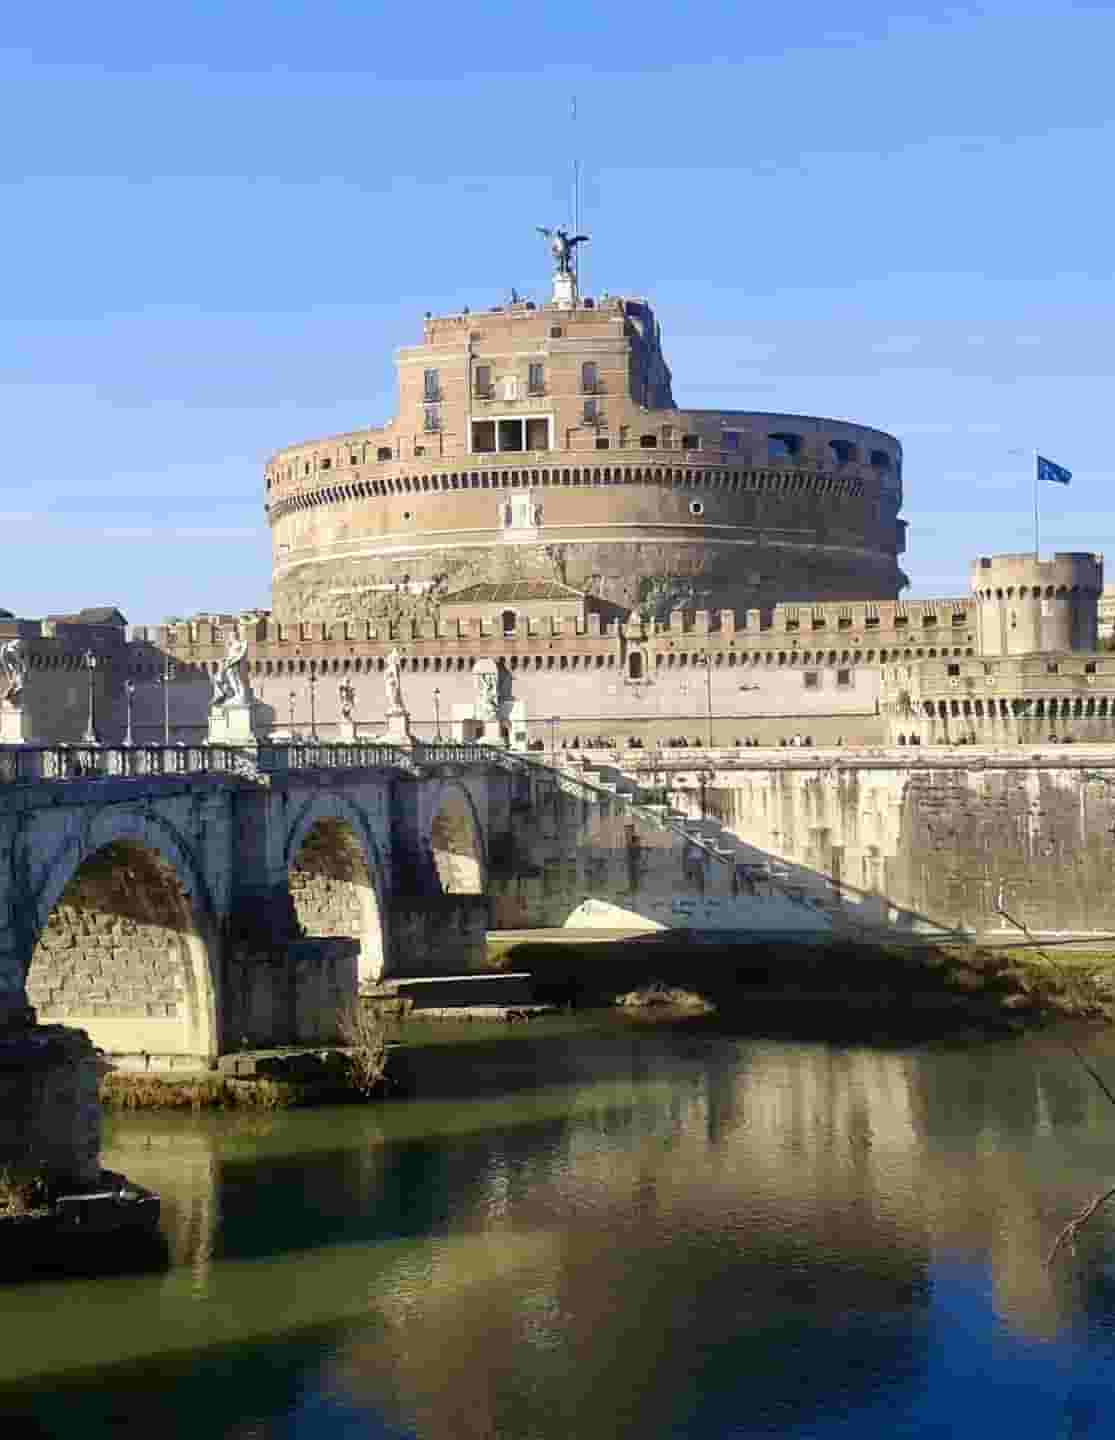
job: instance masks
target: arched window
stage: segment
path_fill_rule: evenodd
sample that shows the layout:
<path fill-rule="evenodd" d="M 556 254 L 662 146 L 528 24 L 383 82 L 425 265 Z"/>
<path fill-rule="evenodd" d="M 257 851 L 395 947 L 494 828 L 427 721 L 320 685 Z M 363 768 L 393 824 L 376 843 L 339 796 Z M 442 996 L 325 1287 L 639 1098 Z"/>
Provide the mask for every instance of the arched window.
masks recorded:
<path fill-rule="evenodd" d="M 802 441 L 800 435 L 788 432 L 769 434 L 768 439 L 768 456 L 770 461 L 792 460 L 800 454 Z"/>
<path fill-rule="evenodd" d="M 840 439 L 834 439 L 827 444 L 832 463 L 839 466 L 856 460 L 857 452 L 855 444 L 851 441 Z"/>
<path fill-rule="evenodd" d="M 628 661 L 628 678 L 632 680 L 642 680 L 644 672 L 644 657 L 640 651 L 633 651 L 629 654 Z"/>
<path fill-rule="evenodd" d="M 517 625 L 517 615 L 513 610 L 507 609 L 502 612 L 501 620 L 502 624 L 502 629 L 504 636 L 515 636 Z"/>

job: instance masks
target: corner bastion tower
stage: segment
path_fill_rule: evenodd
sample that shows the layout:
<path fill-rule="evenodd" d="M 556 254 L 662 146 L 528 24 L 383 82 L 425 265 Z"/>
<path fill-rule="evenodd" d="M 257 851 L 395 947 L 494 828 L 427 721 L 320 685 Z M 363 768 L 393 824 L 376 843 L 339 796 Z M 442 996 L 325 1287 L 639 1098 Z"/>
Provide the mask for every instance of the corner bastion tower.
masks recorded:
<path fill-rule="evenodd" d="M 273 546 L 273 615 L 278 622 L 432 616 L 445 598 L 484 584 L 562 585 L 584 593 L 603 614 L 663 616 L 680 607 L 746 610 L 809 600 L 894 600 L 906 581 L 896 558 L 904 551 L 901 446 L 893 436 L 858 424 L 785 414 L 677 408 L 655 313 L 644 299 L 578 294 L 574 248 L 587 238 L 546 230 L 556 262 L 551 300 L 542 306 L 520 300 L 485 311 L 426 317 L 421 344 L 397 351 L 399 414 L 388 424 L 293 445 L 276 453 L 265 467 L 266 506 Z"/>

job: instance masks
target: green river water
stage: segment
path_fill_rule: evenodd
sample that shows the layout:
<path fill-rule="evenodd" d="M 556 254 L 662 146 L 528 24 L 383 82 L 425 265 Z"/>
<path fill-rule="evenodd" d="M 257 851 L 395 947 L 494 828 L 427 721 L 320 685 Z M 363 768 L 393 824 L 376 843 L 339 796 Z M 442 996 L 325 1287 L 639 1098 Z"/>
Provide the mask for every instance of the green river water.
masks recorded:
<path fill-rule="evenodd" d="M 634 1026 L 617 1017 L 587 1016 L 506 1029 L 414 1027 L 417 1098 L 304 1111 L 128 1115 L 108 1118 L 104 1163 L 161 1192 L 167 1259 L 135 1274 L 14 1284 L 0 1289 L 0 1437 L 152 1436 L 154 1440 L 354 1440 L 354 1436 L 595 1440 L 599 1437 L 947 1437 L 1002 1427 L 1012 1438 L 1115 1435 L 1115 1218 L 1101 1214 L 1075 1254 L 1048 1268 L 1044 1259 L 1061 1224 L 1115 1176 L 1115 1114 L 1052 1035 L 903 1051 L 737 1038 L 707 1026 Z M 1100 1066 L 1115 1080 L 1115 1042 L 1089 1041 Z"/>

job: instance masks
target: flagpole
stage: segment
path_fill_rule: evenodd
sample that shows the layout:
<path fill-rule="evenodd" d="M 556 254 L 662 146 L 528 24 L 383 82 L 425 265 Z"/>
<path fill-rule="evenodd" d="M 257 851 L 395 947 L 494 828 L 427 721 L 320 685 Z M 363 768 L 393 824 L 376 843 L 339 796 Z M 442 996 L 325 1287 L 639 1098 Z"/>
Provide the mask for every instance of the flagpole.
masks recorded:
<path fill-rule="evenodd" d="M 1035 448 L 1033 452 L 1033 497 L 1034 519 L 1034 555 L 1036 561 L 1040 561 L 1039 501 L 1038 480 L 1038 453 Z"/>

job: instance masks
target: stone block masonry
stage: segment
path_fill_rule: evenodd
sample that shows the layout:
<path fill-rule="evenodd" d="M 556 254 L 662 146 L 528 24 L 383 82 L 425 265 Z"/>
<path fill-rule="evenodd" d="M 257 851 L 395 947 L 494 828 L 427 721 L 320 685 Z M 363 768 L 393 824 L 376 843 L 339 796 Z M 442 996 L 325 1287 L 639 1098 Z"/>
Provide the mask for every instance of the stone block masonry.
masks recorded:
<path fill-rule="evenodd" d="M 114 1031 L 129 1034 L 131 1047 L 157 1052 L 176 1050 L 185 1005 L 185 976 L 182 953 L 186 923 L 180 902 L 168 880 L 145 885 L 137 883 L 134 861 L 126 847 L 111 844 L 91 859 L 72 880 L 51 915 L 33 954 L 27 985 L 28 997 L 43 1021 L 82 1019 L 124 1023 L 97 1026 L 103 1040 Z"/>

